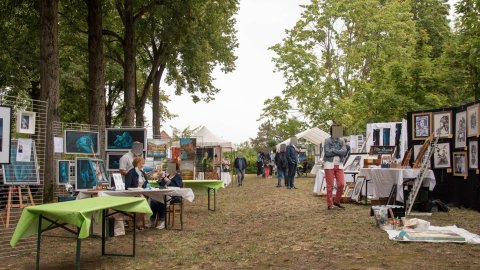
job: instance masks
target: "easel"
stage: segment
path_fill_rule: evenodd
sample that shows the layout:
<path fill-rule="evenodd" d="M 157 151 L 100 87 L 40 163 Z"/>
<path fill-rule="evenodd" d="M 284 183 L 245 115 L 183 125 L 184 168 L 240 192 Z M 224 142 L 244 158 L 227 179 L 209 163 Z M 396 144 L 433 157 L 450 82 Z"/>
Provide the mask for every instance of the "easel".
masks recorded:
<path fill-rule="evenodd" d="M 27 200 L 25 205 L 23 202 L 22 190 L 21 186 L 10 186 L 8 196 L 6 210 L 6 217 L 5 228 L 9 229 L 10 218 L 11 208 L 24 208 L 28 206 L 29 204 L 34 205 L 35 205 L 31 191 L 29 186 L 28 185 L 26 186 L 28 195 Z M 13 204 L 12 201 L 12 197 L 15 192 L 18 192 L 19 202 L 18 204 Z"/>

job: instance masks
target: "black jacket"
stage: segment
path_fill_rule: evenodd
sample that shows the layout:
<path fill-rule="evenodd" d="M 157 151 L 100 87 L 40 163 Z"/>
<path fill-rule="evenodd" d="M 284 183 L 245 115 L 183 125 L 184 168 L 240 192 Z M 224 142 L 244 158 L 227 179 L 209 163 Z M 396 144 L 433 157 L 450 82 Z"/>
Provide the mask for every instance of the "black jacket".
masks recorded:
<path fill-rule="evenodd" d="M 135 168 L 132 168 L 125 176 L 125 189 L 132 188 L 137 188 L 139 180 L 138 182 L 139 177 L 136 171 L 135 172 Z M 143 176 L 145 180 L 144 185 L 143 183 L 142 188 L 145 188 L 148 182 L 148 179 L 145 173 L 142 171 Z"/>

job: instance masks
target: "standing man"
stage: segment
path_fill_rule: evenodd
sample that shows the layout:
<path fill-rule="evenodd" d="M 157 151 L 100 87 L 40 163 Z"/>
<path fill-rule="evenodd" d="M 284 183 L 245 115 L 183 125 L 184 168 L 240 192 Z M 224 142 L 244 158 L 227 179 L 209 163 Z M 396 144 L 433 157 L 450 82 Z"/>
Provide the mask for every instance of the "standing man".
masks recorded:
<path fill-rule="evenodd" d="M 281 144 L 280 147 L 280 152 L 275 153 L 275 164 L 277 168 L 277 174 L 278 182 L 277 187 L 281 187 L 282 185 L 282 178 L 286 179 L 287 166 L 288 166 L 287 160 L 285 156 L 285 152 L 286 146 L 285 144 Z M 285 184 L 286 186 L 286 182 L 285 180 Z"/>
<path fill-rule="evenodd" d="M 263 154 L 260 150 L 257 155 L 257 176 L 263 175 Z"/>
<path fill-rule="evenodd" d="M 297 142 L 297 138 L 293 136 L 290 140 L 290 144 L 286 147 L 286 153 L 285 153 L 287 161 L 287 189 L 297 189 L 294 184 L 294 179 L 296 172 L 297 165 L 298 159 L 298 151 L 296 146 Z"/>
<path fill-rule="evenodd" d="M 245 174 L 245 170 L 247 166 L 247 162 L 245 158 L 244 158 L 242 154 L 239 154 L 237 158 L 234 161 L 234 167 L 236 168 L 237 174 L 237 180 L 238 186 L 242 186 Z"/>
<path fill-rule="evenodd" d="M 143 143 L 136 141 L 132 143 L 132 148 L 125 154 L 120 158 L 119 165 L 120 172 L 122 175 L 123 180 L 125 181 L 125 175 L 134 167 L 133 165 L 133 161 L 135 157 L 141 157 L 143 154 Z"/>
<path fill-rule="evenodd" d="M 330 132 L 331 137 L 326 139 L 324 143 L 324 167 L 327 184 L 327 208 L 328 210 L 332 209 L 334 205 L 342 209 L 346 207 L 339 205 L 345 184 L 343 166 L 344 160 L 348 150 L 344 141 L 341 137 L 343 134 L 343 128 L 338 125 L 331 125 Z M 333 198 L 333 193 L 334 181 L 336 181 L 336 186 L 337 186 L 335 198 Z"/>

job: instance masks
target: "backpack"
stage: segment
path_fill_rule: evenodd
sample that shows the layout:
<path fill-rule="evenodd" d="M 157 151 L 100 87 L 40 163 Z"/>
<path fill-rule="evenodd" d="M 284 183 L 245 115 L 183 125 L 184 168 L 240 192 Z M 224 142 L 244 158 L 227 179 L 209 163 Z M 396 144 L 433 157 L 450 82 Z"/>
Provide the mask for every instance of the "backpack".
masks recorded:
<path fill-rule="evenodd" d="M 278 164 L 281 169 L 283 169 L 287 168 L 287 160 L 285 154 L 286 156 L 285 152 L 282 152 L 278 154 L 279 156 L 278 160 Z"/>

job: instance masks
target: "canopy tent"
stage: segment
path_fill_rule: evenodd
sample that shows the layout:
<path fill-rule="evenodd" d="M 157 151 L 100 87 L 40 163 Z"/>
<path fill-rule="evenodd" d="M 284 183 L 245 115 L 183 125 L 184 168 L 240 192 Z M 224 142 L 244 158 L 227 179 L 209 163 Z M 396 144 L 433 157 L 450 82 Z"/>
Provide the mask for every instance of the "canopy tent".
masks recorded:
<path fill-rule="evenodd" d="M 330 137 L 330 134 L 316 127 L 309 129 L 295 135 L 296 138 L 298 139 L 302 138 L 318 146 L 323 143 L 325 139 Z M 290 144 L 290 138 L 288 138 L 288 139 L 278 144 L 277 144 L 276 148 L 279 152 L 280 148 L 281 143 L 282 144 L 286 144 L 286 145 Z"/>
<path fill-rule="evenodd" d="M 232 142 L 226 140 L 222 138 L 217 136 L 204 126 L 203 126 L 191 137 L 196 138 L 197 138 L 197 142 L 196 143 L 197 147 L 210 147 L 219 146 L 223 148 L 232 148 Z"/>

